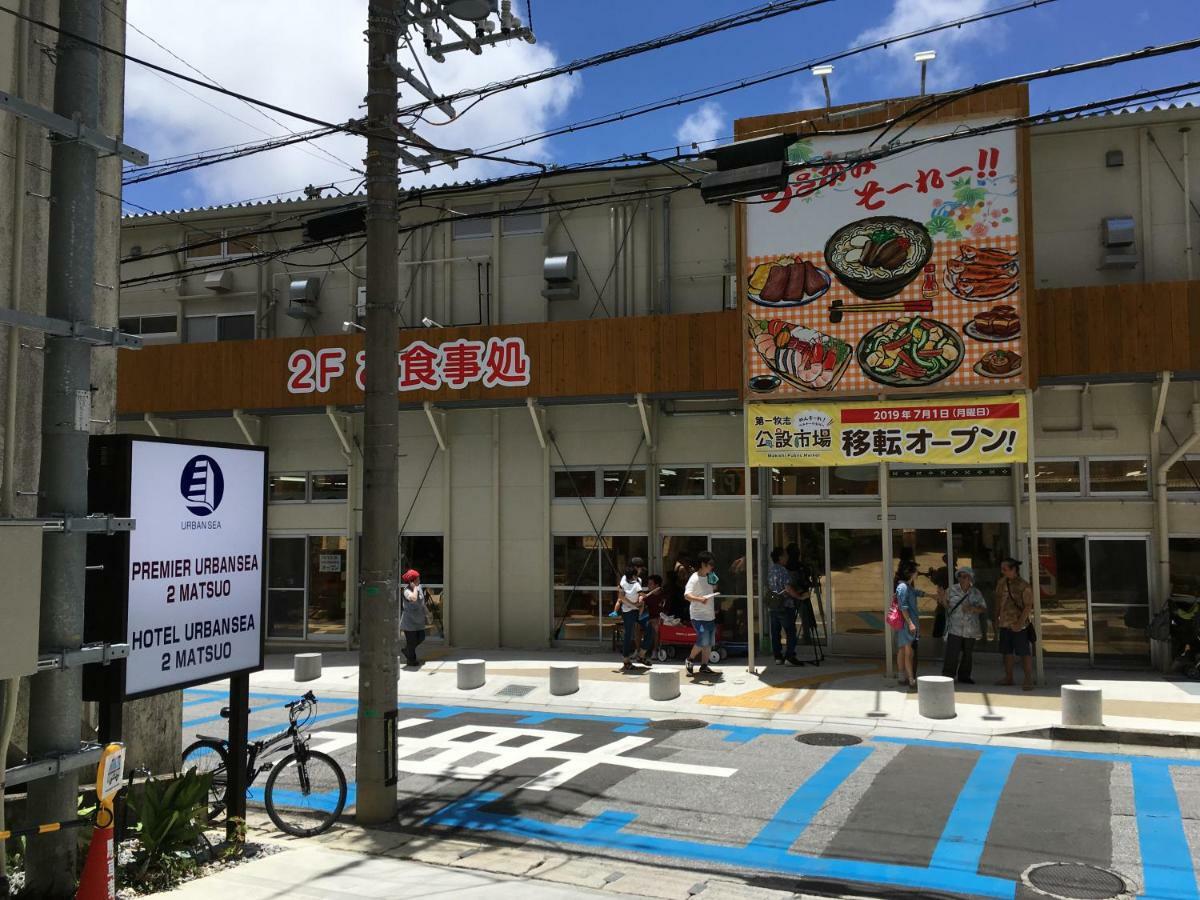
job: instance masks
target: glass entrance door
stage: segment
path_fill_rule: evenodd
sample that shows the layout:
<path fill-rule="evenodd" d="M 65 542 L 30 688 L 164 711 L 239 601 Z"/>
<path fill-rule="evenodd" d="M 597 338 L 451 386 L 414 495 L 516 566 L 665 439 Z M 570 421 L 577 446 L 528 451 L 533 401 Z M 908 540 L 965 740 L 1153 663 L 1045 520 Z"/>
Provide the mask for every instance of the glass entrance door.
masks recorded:
<path fill-rule="evenodd" d="M 344 640 L 346 631 L 346 564 L 347 540 L 345 536 L 272 536 L 269 541 L 268 579 L 267 636 L 271 638 L 288 638 L 306 640 Z"/>

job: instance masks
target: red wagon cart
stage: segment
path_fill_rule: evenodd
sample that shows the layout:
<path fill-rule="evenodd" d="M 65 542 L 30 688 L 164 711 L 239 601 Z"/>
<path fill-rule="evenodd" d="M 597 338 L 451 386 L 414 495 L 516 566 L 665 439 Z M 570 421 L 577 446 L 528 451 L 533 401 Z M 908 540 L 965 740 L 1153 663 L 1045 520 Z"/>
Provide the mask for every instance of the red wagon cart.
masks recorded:
<path fill-rule="evenodd" d="M 661 661 L 678 657 L 686 657 L 696 640 L 696 630 L 688 624 L 673 625 L 662 623 L 659 627 L 659 648 L 655 657 Z M 723 625 L 717 624 L 715 641 L 709 655 L 708 663 L 717 663 L 731 655 L 723 642 Z"/>

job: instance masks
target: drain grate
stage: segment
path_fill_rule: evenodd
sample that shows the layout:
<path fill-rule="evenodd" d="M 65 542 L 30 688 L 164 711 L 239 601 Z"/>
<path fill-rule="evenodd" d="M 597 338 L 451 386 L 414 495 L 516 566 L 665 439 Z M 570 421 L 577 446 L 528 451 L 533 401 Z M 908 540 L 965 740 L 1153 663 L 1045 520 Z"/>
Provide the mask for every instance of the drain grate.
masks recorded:
<path fill-rule="evenodd" d="M 1109 900 L 1127 895 L 1129 887 L 1121 876 L 1113 872 L 1096 866 L 1074 863 L 1046 863 L 1033 866 L 1026 870 L 1023 878 L 1030 886 L 1059 898 L 1070 900 Z"/>
<path fill-rule="evenodd" d="M 801 743 L 814 746 L 850 746 L 862 743 L 862 739 L 854 735 L 842 733 L 831 733 L 814 732 L 797 735 L 795 739 Z"/>
<path fill-rule="evenodd" d="M 677 718 L 673 719 L 656 720 L 650 722 L 650 727 L 663 730 L 674 731 L 688 730 L 706 728 L 709 723 L 703 720 L 695 719 Z"/>
<path fill-rule="evenodd" d="M 500 689 L 495 696 L 514 697 L 523 697 L 534 691 L 536 687 L 535 685 L 511 684 Z"/>

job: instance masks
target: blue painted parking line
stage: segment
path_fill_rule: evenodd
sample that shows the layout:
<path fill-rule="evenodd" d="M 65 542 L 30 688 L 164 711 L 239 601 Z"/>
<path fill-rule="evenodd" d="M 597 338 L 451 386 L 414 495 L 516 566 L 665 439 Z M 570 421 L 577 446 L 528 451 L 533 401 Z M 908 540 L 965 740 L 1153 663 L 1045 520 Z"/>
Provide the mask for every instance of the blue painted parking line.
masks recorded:
<path fill-rule="evenodd" d="M 708 726 L 709 730 L 727 732 L 724 742 L 733 743 L 746 743 L 764 735 L 782 735 L 791 737 L 796 734 L 795 729 L 778 729 L 766 727 L 733 725 L 715 723 Z"/>
<path fill-rule="evenodd" d="M 1131 764 L 1132 769 L 1135 809 L 1144 876 L 1144 897 L 1165 900 L 1195 900 L 1199 896 L 1196 875 L 1169 766 L 1172 761 L 1142 759 Z"/>
<path fill-rule="evenodd" d="M 974 768 L 959 794 L 931 859 L 931 867 L 977 871 L 997 806 L 1019 751 L 1007 748 L 997 749 L 984 746 Z"/>

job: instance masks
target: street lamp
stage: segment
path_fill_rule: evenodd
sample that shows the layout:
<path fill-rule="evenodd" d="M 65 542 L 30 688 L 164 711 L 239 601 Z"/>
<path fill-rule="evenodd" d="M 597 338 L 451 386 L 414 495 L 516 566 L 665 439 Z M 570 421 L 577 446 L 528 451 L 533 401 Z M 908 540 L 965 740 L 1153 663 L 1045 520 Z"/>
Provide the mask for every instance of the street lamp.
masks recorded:
<path fill-rule="evenodd" d="M 363 326 L 352 321 L 344 321 L 342 324 L 342 331 L 347 334 L 348 334 L 355 330 L 365 333 L 367 329 Z"/>
<path fill-rule="evenodd" d="M 920 64 L 920 95 L 924 96 L 926 92 L 926 75 L 928 63 L 936 59 L 936 51 L 932 50 L 915 52 L 914 56 L 914 60 Z"/>
<path fill-rule="evenodd" d="M 832 107 L 831 94 L 828 78 L 834 71 L 834 66 L 830 64 L 825 64 L 813 67 L 811 71 L 814 76 L 820 78 L 823 85 L 827 109 Z"/>
<path fill-rule="evenodd" d="M 442 328 L 445 327 L 428 317 L 424 317 L 420 320 L 422 325 L 427 328 Z"/>

